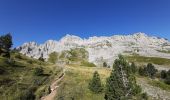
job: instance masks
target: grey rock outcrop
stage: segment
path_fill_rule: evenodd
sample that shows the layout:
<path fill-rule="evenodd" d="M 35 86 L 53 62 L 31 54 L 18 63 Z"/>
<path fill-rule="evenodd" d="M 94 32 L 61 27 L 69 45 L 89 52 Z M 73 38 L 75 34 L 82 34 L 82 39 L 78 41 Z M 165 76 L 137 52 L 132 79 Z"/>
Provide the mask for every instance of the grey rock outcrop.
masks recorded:
<path fill-rule="evenodd" d="M 53 40 L 49 40 L 43 44 L 38 44 L 34 42 L 25 43 L 21 46 L 16 48 L 21 52 L 21 53 L 34 58 L 39 58 L 42 54 L 44 59 L 48 59 L 48 55 L 54 51 L 58 52 L 62 52 L 64 50 L 69 50 L 72 48 L 84 48 L 88 51 L 89 55 L 89 59 L 88 57 L 89 62 L 92 62 L 96 64 L 100 64 L 104 61 L 111 65 L 112 65 L 113 61 L 117 58 L 118 54 L 129 54 L 136 53 L 143 56 L 159 57 L 166 58 L 170 58 L 170 54 L 166 54 L 158 51 L 166 50 L 164 51 L 166 51 L 170 49 L 170 42 L 164 38 L 160 38 L 146 35 L 145 33 L 136 33 L 132 35 L 116 35 L 109 37 L 104 36 L 98 37 L 94 36 L 87 39 L 83 39 L 77 36 L 71 35 L 67 35 L 60 40 L 59 41 Z"/>

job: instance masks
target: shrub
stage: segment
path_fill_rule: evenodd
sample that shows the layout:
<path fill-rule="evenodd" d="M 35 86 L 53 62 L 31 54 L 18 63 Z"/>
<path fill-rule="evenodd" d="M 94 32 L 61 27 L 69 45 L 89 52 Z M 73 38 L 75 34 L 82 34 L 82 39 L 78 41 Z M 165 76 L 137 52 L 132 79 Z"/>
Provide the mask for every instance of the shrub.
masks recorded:
<path fill-rule="evenodd" d="M 148 63 L 147 67 L 142 68 L 141 66 L 139 69 L 139 74 L 142 76 L 149 76 L 150 78 L 154 78 L 156 74 L 158 71 L 151 63 Z"/>
<path fill-rule="evenodd" d="M 26 61 L 30 64 L 33 64 L 33 61 L 31 60 Z"/>
<path fill-rule="evenodd" d="M 35 68 L 34 71 L 34 75 L 38 76 L 42 75 L 44 71 L 42 67 L 37 67 L 39 68 Z"/>
<path fill-rule="evenodd" d="M 35 100 L 35 94 L 34 96 L 35 89 L 34 88 L 30 88 L 26 90 L 21 93 L 19 97 L 20 100 Z"/>
<path fill-rule="evenodd" d="M 161 73 L 161 78 L 164 79 L 167 77 L 167 72 L 164 70 L 162 70 Z"/>
<path fill-rule="evenodd" d="M 166 83 L 170 85 L 170 70 L 168 70 L 166 79 L 165 80 Z"/>
<path fill-rule="evenodd" d="M 107 67 L 107 63 L 105 61 L 103 64 L 103 67 Z"/>
<path fill-rule="evenodd" d="M 0 75 L 1 75 L 5 73 L 5 70 L 0 67 Z"/>
<path fill-rule="evenodd" d="M 139 75 L 144 76 L 145 74 L 144 70 L 141 66 L 138 71 Z"/>
<path fill-rule="evenodd" d="M 152 78 L 153 78 L 158 70 L 156 69 L 155 68 L 151 63 L 148 63 L 146 70 L 147 71 L 147 75 Z"/>
<path fill-rule="evenodd" d="M 41 57 L 37 60 L 44 62 L 45 61 L 43 57 Z"/>
<path fill-rule="evenodd" d="M 142 99 L 144 100 L 148 100 L 148 96 L 147 93 L 142 93 Z"/>

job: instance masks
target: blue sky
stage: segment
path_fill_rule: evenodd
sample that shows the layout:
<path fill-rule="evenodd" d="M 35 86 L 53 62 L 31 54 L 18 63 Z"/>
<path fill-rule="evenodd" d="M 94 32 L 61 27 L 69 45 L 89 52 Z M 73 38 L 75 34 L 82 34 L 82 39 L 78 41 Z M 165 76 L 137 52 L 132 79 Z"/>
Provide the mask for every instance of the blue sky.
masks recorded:
<path fill-rule="evenodd" d="M 31 41 L 35 41 L 39 43 L 42 43 L 49 39 L 53 39 L 58 40 L 66 34 L 70 34 L 77 35 L 83 38 L 86 38 L 90 36 L 110 36 L 116 34 L 129 34 L 137 32 L 144 32 L 150 35 L 158 36 L 170 39 L 170 0 L 0 0 L 0 35 L 5 34 L 3 33 L 11 32 L 13 36 L 14 40 L 14 46 L 18 46 L 26 42 Z"/>

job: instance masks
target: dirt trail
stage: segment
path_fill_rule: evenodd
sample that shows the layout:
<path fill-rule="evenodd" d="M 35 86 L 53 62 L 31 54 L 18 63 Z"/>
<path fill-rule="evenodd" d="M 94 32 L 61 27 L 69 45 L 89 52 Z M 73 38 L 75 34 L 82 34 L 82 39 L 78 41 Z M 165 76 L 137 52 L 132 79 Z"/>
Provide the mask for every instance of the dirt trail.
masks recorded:
<path fill-rule="evenodd" d="M 50 87 L 51 89 L 51 93 L 41 98 L 41 100 L 53 100 L 55 98 L 57 91 L 58 86 L 59 88 L 59 84 L 58 83 L 64 78 L 65 74 L 65 69 L 63 69 L 63 71 L 61 75 L 52 83 Z"/>

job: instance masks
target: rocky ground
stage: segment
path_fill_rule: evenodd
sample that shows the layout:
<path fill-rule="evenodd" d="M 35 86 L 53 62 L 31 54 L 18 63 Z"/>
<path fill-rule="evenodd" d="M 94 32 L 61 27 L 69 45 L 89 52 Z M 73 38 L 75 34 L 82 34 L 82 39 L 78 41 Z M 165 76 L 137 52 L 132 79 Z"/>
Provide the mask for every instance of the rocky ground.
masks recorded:
<path fill-rule="evenodd" d="M 170 100 L 170 92 L 168 91 L 163 90 L 157 87 L 155 87 L 147 83 L 147 80 L 143 78 L 137 78 L 137 82 L 142 88 L 143 92 L 145 92 L 150 96 L 151 96 L 153 100 Z"/>

